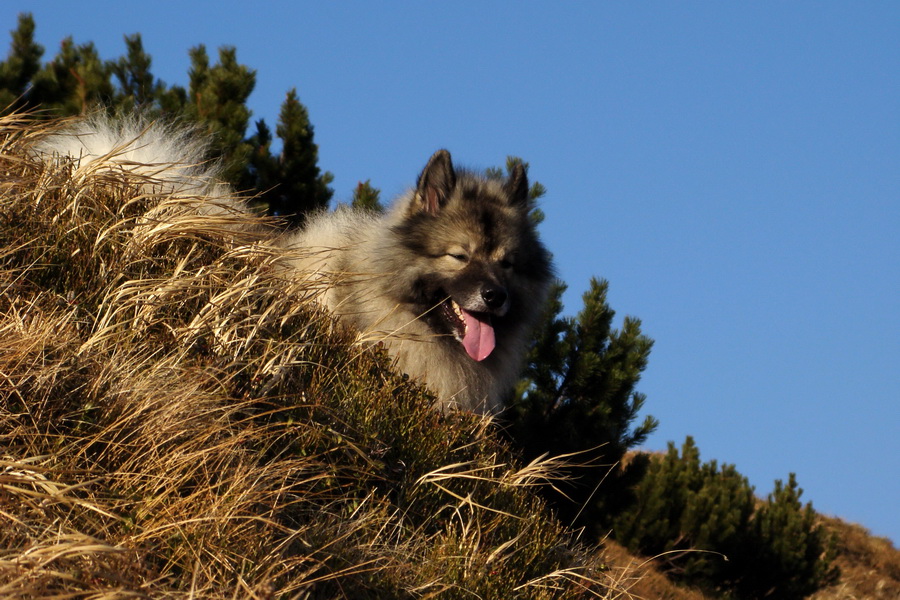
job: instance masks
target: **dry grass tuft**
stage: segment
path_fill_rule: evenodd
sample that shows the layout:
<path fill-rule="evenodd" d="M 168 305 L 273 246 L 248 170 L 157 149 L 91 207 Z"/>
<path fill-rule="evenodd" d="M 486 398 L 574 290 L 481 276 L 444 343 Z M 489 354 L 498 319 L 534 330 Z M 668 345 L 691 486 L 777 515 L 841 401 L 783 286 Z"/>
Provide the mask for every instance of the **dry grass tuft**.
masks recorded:
<path fill-rule="evenodd" d="M 69 162 L 45 164 L 28 151 L 52 130 L 19 114 L 0 119 L 0 556 L 0 597 L 61 598 L 612 598 L 629 597 L 621 573 L 613 573 L 596 551 L 578 546 L 530 488 L 553 480 L 554 459 L 519 467 L 484 418 L 464 414 L 440 415 L 430 410 L 432 399 L 422 390 L 388 371 L 383 353 L 361 349 L 310 304 L 309 283 L 288 279 L 278 266 L 279 250 L 269 245 L 248 217 L 206 208 L 217 199 L 170 193 L 164 183 L 99 160 L 88 168 Z"/>

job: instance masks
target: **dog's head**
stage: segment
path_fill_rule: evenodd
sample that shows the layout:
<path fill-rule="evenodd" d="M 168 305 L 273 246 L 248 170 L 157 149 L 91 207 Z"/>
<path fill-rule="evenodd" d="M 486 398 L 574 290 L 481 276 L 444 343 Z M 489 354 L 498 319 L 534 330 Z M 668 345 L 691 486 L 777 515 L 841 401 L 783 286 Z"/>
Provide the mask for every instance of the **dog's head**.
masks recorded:
<path fill-rule="evenodd" d="M 511 328 L 530 323 L 532 315 L 539 309 L 550 273 L 549 256 L 538 240 L 528 213 L 531 208 L 526 170 L 522 164 L 514 165 L 506 179 L 495 179 L 454 168 L 449 152 L 441 149 L 432 156 L 419 178 L 416 189 L 403 208 L 405 215 L 395 229 L 411 260 L 416 263 L 410 301 L 418 306 L 428 324 L 440 335 L 455 339 L 473 360 L 482 361 L 489 357 Z"/>

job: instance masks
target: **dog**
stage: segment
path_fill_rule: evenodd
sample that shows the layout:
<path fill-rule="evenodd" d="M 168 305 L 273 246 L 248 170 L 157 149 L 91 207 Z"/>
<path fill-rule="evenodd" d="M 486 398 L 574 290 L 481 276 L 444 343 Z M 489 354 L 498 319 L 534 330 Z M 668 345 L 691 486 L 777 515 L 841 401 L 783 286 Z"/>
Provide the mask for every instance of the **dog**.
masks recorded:
<path fill-rule="evenodd" d="M 454 166 L 448 151 L 440 149 L 430 158 L 412 190 L 399 197 L 385 214 L 345 207 L 312 215 L 301 229 L 276 236 L 277 242 L 286 249 L 284 262 L 291 275 L 321 282 L 316 299 L 342 323 L 356 330 L 362 343 L 383 343 L 398 370 L 423 383 L 437 397 L 440 410 L 459 409 L 488 414 L 499 413 L 520 374 L 530 334 L 543 307 L 553 274 L 550 255 L 539 239 L 531 219 L 528 178 L 523 164 L 515 165 L 504 180 Z M 85 163 L 102 158 L 170 183 L 175 194 L 226 196 L 213 168 L 200 167 L 207 145 L 191 133 L 159 125 L 144 126 L 137 120 L 118 122 L 97 118 L 85 120 L 41 142 L 38 150 L 45 155 L 67 155 Z"/>
<path fill-rule="evenodd" d="M 432 156 L 418 178 L 416 188 L 401 196 L 384 216 L 350 208 L 314 215 L 301 230 L 286 237 L 287 247 L 306 250 L 292 261 L 297 271 L 328 278 L 321 301 L 338 318 L 360 332 L 362 340 L 385 343 L 399 370 L 421 381 L 438 396 L 442 408 L 457 408 L 485 413 L 498 413 L 520 374 L 529 336 L 545 301 L 552 274 L 551 260 L 529 217 L 529 186 L 524 166 L 515 165 L 506 180 L 497 180 L 471 171 L 456 169 L 447 150 L 439 150 Z"/>

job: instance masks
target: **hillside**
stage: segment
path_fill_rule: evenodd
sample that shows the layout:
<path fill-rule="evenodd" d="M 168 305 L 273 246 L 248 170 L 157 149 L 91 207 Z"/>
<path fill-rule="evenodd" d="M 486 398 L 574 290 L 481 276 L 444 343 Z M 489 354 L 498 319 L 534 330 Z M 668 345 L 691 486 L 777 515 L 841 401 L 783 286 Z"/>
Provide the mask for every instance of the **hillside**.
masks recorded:
<path fill-rule="evenodd" d="M 617 597 L 624 593 L 599 553 L 577 543 L 531 490 L 552 475 L 554 459 L 518 466 L 486 418 L 461 413 L 442 415 L 431 410 L 432 399 L 417 387 L 391 373 L 381 352 L 360 349 L 309 303 L 309 285 L 282 276 L 275 249 L 246 227 L 249 217 L 221 212 L 199 216 L 198 202 L 216 202 L 211 198 L 173 197 L 160 182 L 125 172 L 114 164 L 44 164 L 30 157 L 27 147 L 47 132 L 26 118 L 13 116 L 0 121 L 0 341 L 0 437 L 3 446 L 0 498 L 0 597 L 189 597 L 416 598 L 429 597 L 538 598 Z"/>
<path fill-rule="evenodd" d="M 900 597 L 900 552 L 888 539 L 874 536 L 866 528 L 831 517 L 823 517 L 823 524 L 837 535 L 837 554 L 836 563 L 841 571 L 841 578 L 836 584 L 818 592 L 811 597 L 814 600 L 838 600 L 847 599 L 892 600 Z"/>
<path fill-rule="evenodd" d="M 461 413 L 442 415 L 431 411 L 431 397 L 392 372 L 382 352 L 360 348 L 309 302 L 309 284 L 285 278 L 277 266 L 279 254 L 244 214 L 198 214 L 198 202 L 216 202 L 216 198 L 174 197 L 159 181 L 126 173 L 114 165 L 44 164 L 30 156 L 27 149 L 49 130 L 20 115 L 0 119 L 0 556 L 0 598 L 134 598 L 597 598 L 700 599 L 706 596 L 671 585 L 650 560 L 631 556 L 613 541 L 593 548 L 556 520 L 534 489 L 551 483 L 560 463 L 552 457 L 521 465 L 489 419 Z M 838 562 L 844 572 L 841 582 L 815 598 L 895 598 L 900 587 L 900 556 L 890 545 L 838 520 L 826 520 L 841 536 Z"/>

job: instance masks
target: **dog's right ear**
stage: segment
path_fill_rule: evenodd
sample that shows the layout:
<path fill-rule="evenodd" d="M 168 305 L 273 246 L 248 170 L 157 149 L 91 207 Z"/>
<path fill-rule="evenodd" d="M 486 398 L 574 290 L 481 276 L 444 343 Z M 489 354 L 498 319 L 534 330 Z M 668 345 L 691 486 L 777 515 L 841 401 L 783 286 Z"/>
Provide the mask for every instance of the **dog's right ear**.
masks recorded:
<path fill-rule="evenodd" d="M 423 210 L 429 214 L 436 215 L 449 198 L 456 183 L 456 175 L 452 163 L 450 154 L 447 150 L 441 149 L 434 153 L 419 177 L 417 185 L 414 210 Z"/>

